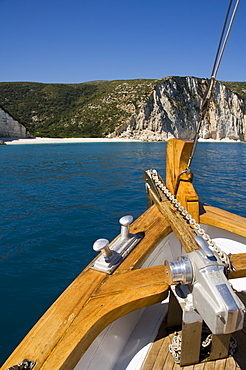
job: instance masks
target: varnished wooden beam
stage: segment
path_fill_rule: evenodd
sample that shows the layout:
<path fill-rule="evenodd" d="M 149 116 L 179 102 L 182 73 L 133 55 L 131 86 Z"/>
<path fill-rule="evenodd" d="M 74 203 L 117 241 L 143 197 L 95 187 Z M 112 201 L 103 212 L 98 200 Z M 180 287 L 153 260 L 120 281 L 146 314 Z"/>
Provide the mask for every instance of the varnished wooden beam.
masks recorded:
<path fill-rule="evenodd" d="M 64 312 L 67 312 L 70 301 L 74 301 L 73 296 L 67 297 L 67 301 L 62 303 L 62 305 L 56 304 L 54 309 L 50 310 L 49 315 L 45 315 L 46 322 L 39 322 L 34 329 L 2 367 L 2 370 L 6 369 L 21 362 L 25 358 L 38 362 L 34 370 L 62 370 L 67 369 L 72 370 L 90 345 L 97 336 L 105 327 L 118 318 L 134 310 L 159 302 L 167 297 L 168 285 L 164 278 L 164 271 L 163 266 L 156 266 L 154 267 L 130 271 L 120 274 L 108 276 L 104 284 L 101 285 L 84 304 L 80 311 L 71 315 L 63 324 L 67 327 L 63 334 L 58 336 L 57 329 L 58 321 L 64 320 Z M 95 287 L 98 282 L 88 281 L 89 277 L 94 275 L 94 277 L 102 275 L 102 280 L 106 274 L 91 270 L 87 270 L 85 278 L 87 290 L 90 286 Z M 54 332 L 56 333 L 57 338 L 54 342 Z M 77 294 L 84 288 L 81 286 Z"/>
<path fill-rule="evenodd" d="M 172 203 L 164 198 L 162 202 L 150 188 L 149 193 L 151 197 L 157 206 L 161 213 L 162 213 L 180 241 L 186 252 L 189 253 L 200 248 L 196 242 L 194 238 L 196 234 L 192 228 L 188 224 L 184 218 L 174 206 Z"/>
<path fill-rule="evenodd" d="M 170 139 L 167 144 L 166 157 L 166 186 L 173 195 L 177 190 L 176 197 L 177 199 L 192 216 L 199 223 L 199 211 L 198 196 L 194 188 L 192 183 L 190 174 L 184 173 L 181 175 L 182 172 L 186 170 L 189 158 L 191 153 L 193 142 L 191 141 L 186 141 L 175 139 Z"/>
<path fill-rule="evenodd" d="M 164 279 L 163 265 L 149 268 L 131 271 L 124 273 L 111 276 L 107 279 L 103 285 L 99 287 L 92 297 L 81 311 L 76 317 L 64 335 L 59 341 L 59 345 L 55 347 L 39 370 L 60 369 L 58 370 L 72 369 L 77 363 L 88 347 L 102 330 L 113 321 L 126 314 L 134 310 L 159 302 L 167 297 L 168 285 Z"/>
<path fill-rule="evenodd" d="M 235 271 L 230 271 L 229 277 L 230 279 L 237 278 L 246 277 L 246 253 L 242 253 L 240 254 L 234 254 L 231 256 L 231 260 L 232 264 L 235 269 Z"/>
<path fill-rule="evenodd" d="M 174 193 L 177 184 L 177 180 L 180 173 L 186 169 L 192 148 L 193 141 L 186 141 L 175 139 L 170 139 L 167 144 L 166 157 L 166 184 L 169 190 Z"/>
<path fill-rule="evenodd" d="M 229 212 L 209 205 L 201 204 L 200 207 L 200 222 L 209 225 L 221 228 L 245 237 L 246 237 L 246 220 L 245 218 Z"/>

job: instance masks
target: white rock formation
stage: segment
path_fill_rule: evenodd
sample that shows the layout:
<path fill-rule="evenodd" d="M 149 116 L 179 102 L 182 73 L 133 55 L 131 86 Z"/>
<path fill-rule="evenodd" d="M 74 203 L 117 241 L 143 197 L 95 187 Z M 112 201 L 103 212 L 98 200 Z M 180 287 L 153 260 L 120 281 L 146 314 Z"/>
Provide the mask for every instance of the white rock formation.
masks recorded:
<path fill-rule="evenodd" d="M 17 121 L 12 118 L 14 117 L 11 116 L 1 108 L 0 109 L 0 137 L 5 138 L 3 137 L 23 138 L 30 137 L 30 135 L 25 127 Z"/>
<path fill-rule="evenodd" d="M 139 104 L 129 120 L 116 129 L 114 136 L 151 141 L 156 140 L 166 140 L 171 137 L 175 137 L 181 139 L 193 139 L 195 134 L 196 128 L 200 115 L 200 107 L 202 99 L 207 87 L 208 81 L 192 77 L 172 77 L 155 86 L 152 92 L 147 99 Z M 207 139 L 211 138 L 216 140 L 227 139 L 246 141 L 246 118 L 245 101 L 239 97 L 220 82 L 216 82 L 207 117 L 202 124 L 200 133 L 200 137 Z"/>

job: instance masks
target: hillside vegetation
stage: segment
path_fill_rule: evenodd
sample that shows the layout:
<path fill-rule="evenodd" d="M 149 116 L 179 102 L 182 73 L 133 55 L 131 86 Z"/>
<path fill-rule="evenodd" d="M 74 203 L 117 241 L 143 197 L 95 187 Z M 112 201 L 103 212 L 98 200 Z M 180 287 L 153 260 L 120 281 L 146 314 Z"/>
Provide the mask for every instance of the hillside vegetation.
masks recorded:
<path fill-rule="evenodd" d="M 232 91 L 236 93 L 240 97 L 244 99 L 246 99 L 246 82 L 236 82 L 226 81 L 222 81 L 223 84 Z"/>
<path fill-rule="evenodd" d="M 155 85 L 165 80 L 138 79 L 138 80 L 102 81 L 95 81 L 77 84 L 52 84 L 25 82 L 0 83 L 0 106 L 18 121 L 24 125 L 33 136 L 54 137 L 103 137 L 111 133 L 119 126 L 128 120 L 142 102 L 149 96 Z M 244 98 L 246 97 L 246 83 L 228 82 L 223 82 L 229 88 Z"/>

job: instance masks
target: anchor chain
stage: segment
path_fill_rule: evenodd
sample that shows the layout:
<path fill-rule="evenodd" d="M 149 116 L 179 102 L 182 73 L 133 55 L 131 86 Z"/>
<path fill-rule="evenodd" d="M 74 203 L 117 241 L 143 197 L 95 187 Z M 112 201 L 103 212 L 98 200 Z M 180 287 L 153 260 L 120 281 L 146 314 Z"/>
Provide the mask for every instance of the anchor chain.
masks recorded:
<path fill-rule="evenodd" d="M 32 370 L 36 364 L 36 362 L 26 359 L 24 359 L 20 364 L 12 366 L 6 370 Z"/>
<path fill-rule="evenodd" d="M 176 363 L 180 363 L 181 355 L 181 351 L 182 339 L 181 335 L 176 332 L 175 331 L 173 338 L 172 337 L 172 342 L 169 346 L 169 351 L 172 355 L 175 362 Z"/>
<path fill-rule="evenodd" d="M 169 351 L 172 355 L 175 362 L 175 363 L 179 364 L 181 359 L 181 358 L 182 336 L 177 332 L 175 332 L 170 345 L 169 346 Z M 237 342 L 235 338 L 231 335 L 230 337 L 229 350 L 229 354 L 232 355 L 235 353 L 237 346 Z M 212 341 L 212 335 L 210 332 L 202 342 L 201 345 L 201 349 L 205 349 L 209 347 L 211 345 Z M 207 331 L 206 328 L 203 332 L 203 336 L 205 336 Z M 208 353 L 209 355 L 209 350 Z"/>
<path fill-rule="evenodd" d="M 218 257 L 223 264 L 225 264 L 227 270 L 231 268 L 230 257 L 225 252 L 221 250 L 211 238 L 205 231 L 188 212 L 178 201 L 172 193 L 168 189 L 160 179 L 156 170 L 152 168 L 149 172 L 154 183 L 156 187 L 160 189 L 166 197 L 175 207 L 185 219 L 189 223 L 190 227 L 194 229 L 197 234 L 201 236 L 207 242 L 209 246 Z"/>

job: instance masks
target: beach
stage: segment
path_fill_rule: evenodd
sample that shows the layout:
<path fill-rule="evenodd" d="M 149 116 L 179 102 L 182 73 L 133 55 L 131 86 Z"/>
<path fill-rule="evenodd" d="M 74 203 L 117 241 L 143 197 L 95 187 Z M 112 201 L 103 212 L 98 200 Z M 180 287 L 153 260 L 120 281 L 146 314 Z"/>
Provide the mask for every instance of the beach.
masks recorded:
<path fill-rule="evenodd" d="M 51 144 L 58 143 L 62 144 L 67 143 L 87 143 L 106 142 L 110 143 L 115 142 L 141 142 L 141 140 L 134 139 L 118 138 L 51 138 L 39 137 L 35 137 L 33 138 L 0 138 L 4 143 L 8 145 L 25 144 Z M 203 139 L 201 138 L 197 141 L 202 142 L 229 142 L 227 143 L 236 142 L 240 142 L 235 140 L 225 139 L 218 140 L 210 139 Z"/>
<path fill-rule="evenodd" d="M 35 138 L 0 138 L 0 140 L 4 141 L 7 145 L 20 144 L 40 144 L 67 143 L 82 143 L 103 142 L 139 142 L 139 140 L 126 139 L 120 138 L 49 138 L 37 137 Z"/>

